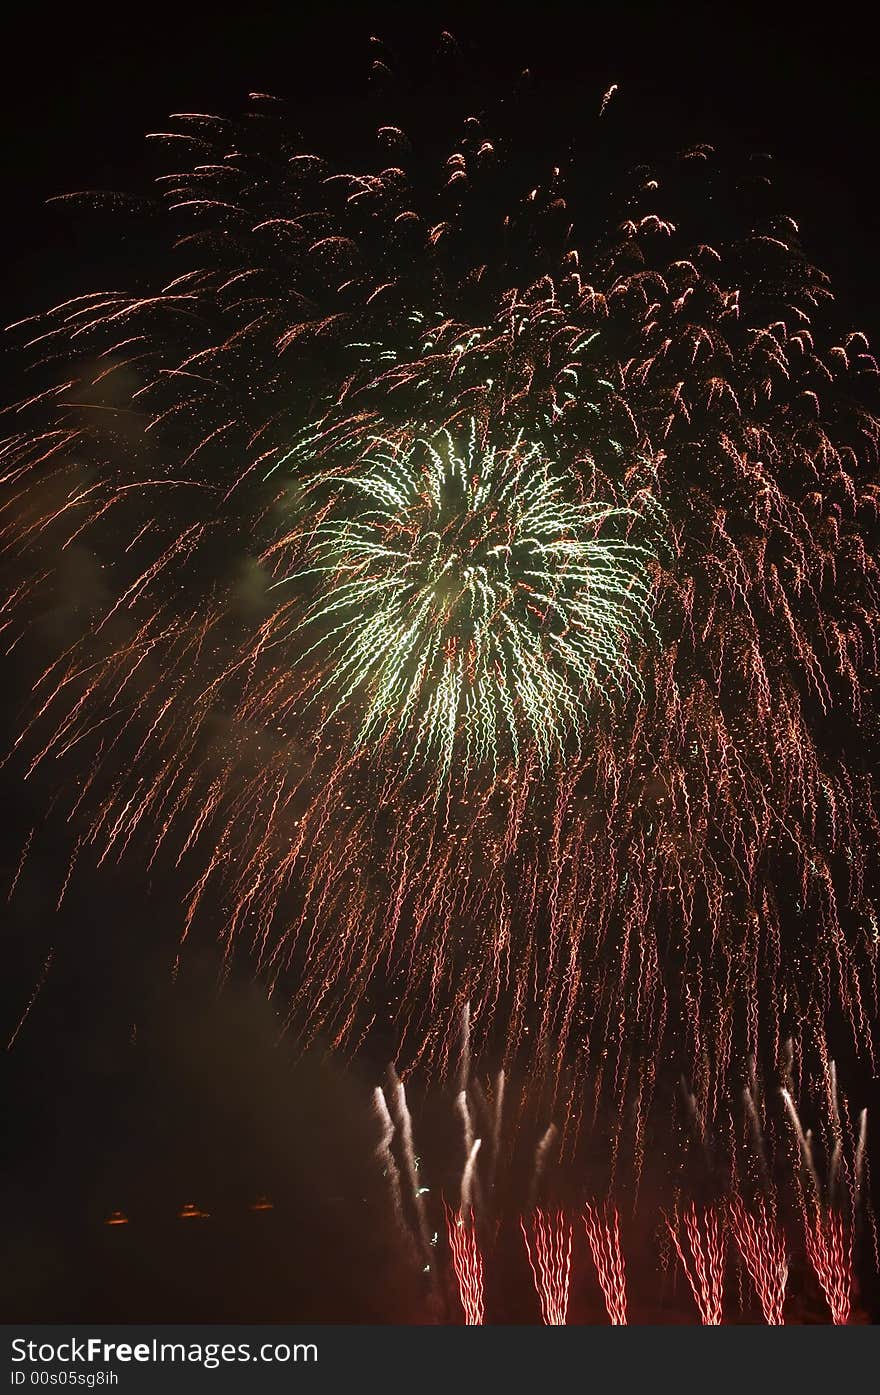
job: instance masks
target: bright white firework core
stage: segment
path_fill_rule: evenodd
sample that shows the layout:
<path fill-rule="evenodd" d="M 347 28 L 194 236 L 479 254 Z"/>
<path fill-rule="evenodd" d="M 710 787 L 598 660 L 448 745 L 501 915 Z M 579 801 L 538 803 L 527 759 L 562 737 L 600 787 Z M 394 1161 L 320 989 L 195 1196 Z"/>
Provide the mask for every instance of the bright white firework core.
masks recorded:
<path fill-rule="evenodd" d="M 630 651 L 650 626 L 653 549 L 632 539 L 637 510 L 581 498 L 574 482 L 519 436 L 506 450 L 481 445 L 474 424 L 463 449 L 446 430 L 402 447 L 381 439 L 356 472 L 338 478 L 337 504 L 309 536 L 309 562 L 296 576 L 318 586 L 301 627 L 311 636 L 307 654 L 321 656 L 320 691 L 337 693 L 336 712 L 356 698 L 364 705 L 356 744 L 364 747 L 393 737 L 408 741 L 412 757 L 435 765 L 442 779 L 511 757 L 517 763 L 530 746 L 543 766 L 566 747 L 579 744 L 588 728 L 591 699 L 610 689 L 623 693 L 640 679 Z"/>

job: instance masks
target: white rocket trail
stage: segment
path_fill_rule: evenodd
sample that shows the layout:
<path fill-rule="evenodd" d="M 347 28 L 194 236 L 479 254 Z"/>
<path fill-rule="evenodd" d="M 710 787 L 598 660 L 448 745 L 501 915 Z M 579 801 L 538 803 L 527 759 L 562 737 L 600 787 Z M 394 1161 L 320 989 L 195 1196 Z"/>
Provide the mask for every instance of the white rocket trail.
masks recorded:
<path fill-rule="evenodd" d="M 418 1237 L 427 1267 L 432 1267 L 433 1256 L 423 1198 L 421 1191 L 413 1137 L 412 1119 L 407 1103 L 404 1085 L 397 1075 L 394 1066 L 389 1066 L 389 1075 L 394 1088 L 395 1106 L 400 1130 L 402 1154 L 416 1219 Z"/>
<path fill-rule="evenodd" d="M 399 1222 L 403 1224 L 403 1210 L 400 1175 L 391 1150 L 395 1130 L 382 1087 L 376 1087 L 373 1097 L 374 1101 L 374 1109 L 382 1128 L 382 1134 L 377 1150 L 377 1155 L 381 1160 L 389 1183 L 395 1215 Z"/>
<path fill-rule="evenodd" d="M 458 1087 L 460 1093 L 466 1091 L 469 1083 L 471 1066 L 470 1039 L 470 1002 L 464 1005 L 462 1012 L 461 1037 L 461 1047 L 458 1074 Z"/>
<path fill-rule="evenodd" d="M 790 1092 L 787 1088 L 782 1087 L 781 1094 L 794 1126 L 804 1162 L 809 1174 L 814 1190 L 814 1200 L 818 1203 L 821 1197 L 821 1191 L 812 1153 L 811 1137 L 809 1133 L 805 1135 Z"/>
<path fill-rule="evenodd" d="M 552 1123 L 542 1137 L 536 1149 L 535 1162 L 531 1190 L 531 1203 L 535 1204 L 540 1181 L 546 1166 L 548 1152 L 557 1135 L 557 1127 Z"/>
<path fill-rule="evenodd" d="M 473 1142 L 467 1158 L 462 1176 L 460 1210 L 463 1215 L 472 1208 L 472 1193 L 476 1161 L 481 1145 L 481 1139 L 477 1138 Z"/>

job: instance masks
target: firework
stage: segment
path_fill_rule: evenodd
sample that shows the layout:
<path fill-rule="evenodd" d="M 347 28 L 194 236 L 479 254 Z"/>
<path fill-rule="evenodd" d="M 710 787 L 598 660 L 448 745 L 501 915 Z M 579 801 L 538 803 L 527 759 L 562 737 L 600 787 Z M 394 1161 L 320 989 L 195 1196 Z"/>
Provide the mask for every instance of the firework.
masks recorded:
<path fill-rule="evenodd" d="M 376 1087 L 373 1097 L 374 1103 L 374 1111 L 381 1124 L 382 1132 L 376 1151 L 377 1156 L 381 1161 L 384 1175 L 388 1181 L 395 1217 L 399 1224 L 403 1225 L 403 1208 L 401 1178 L 392 1150 L 395 1128 L 382 1087 Z"/>
<path fill-rule="evenodd" d="M 577 491 L 542 458 L 540 448 L 517 439 L 507 451 L 482 442 L 472 421 L 460 447 L 449 433 L 396 448 L 393 442 L 377 441 L 358 471 L 344 479 L 342 506 L 318 523 L 309 535 L 308 564 L 292 581 L 320 579 L 318 594 L 301 623 L 311 640 L 305 656 L 317 650 L 330 672 L 318 685 L 316 698 L 331 687 L 339 696 L 328 717 L 362 695 L 355 745 L 383 745 L 409 737 L 409 762 L 420 757 L 437 766 L 442 780 L 465 779 L 474 767 L 518 766 L 531 750 L 546 768 L 554 755 L 577 752 L 590 727 L 590 714 L 597 692 L 641 686 L 638 671 L 625 649 L 649 627 L 650 552 L 627 538 L 634 513 L 595 501 L 577 502 Z"/>
<path fill-rule="evenodd" d="M 411 1168 L 399 1173 L 389 1163 L 394 1129 L 388 1111 L 378 1107 L 379 1143 L 377 1150 L 407 1265 L 422 1264 L 422 1233 L 438 1222 L 430 1244 L 433 1248 L 444 1223 L 462 1308 L 466 1315 L 480 1313 L 484 1266 L 497 1263 L 514 1236 L 524 1242 L 531 1277 L 545 1325 L 564 1325 L 569 1319 L 574 1230 L 563 1209 L 533 1205 L 538 1190 L 551 1197 L 563 1183 L 571 1187 L 571 1164 L 561 1173 L 558 1158 L 548 1157 L 547 1129 L 536 1151 L 542 1163 L 537 1179 L 527 1098 L 508 1098 L 508 1117 L 501 1114 L 502 1080 L 498 1078 L 492 1103 L 468 1071 L 468 1052 L 464 1050 L 455 1084 L 462 1088 L 447 1103 L 450 1119 L 459 1129 L 453 1155 L 463 1162 L 455 1210 L 444 1201 L 441 1214 L 433 1208 L 442 1191 L 440 1186 L 423 1187 Z M 801 1206 L 807 1231 L 807 1259 L 827 1298 L 832 1318 L 839 1323 L 848 1320 L 855 1222 L 847 1223 L 838 1208 L 808 1206 L 803 1184 L 812 1180 L 800 1154 L 775 1145 L 771 1115 L 755 1071 L 748 1094 L 752 1153 L 729 1157 L 728 1200 L 707 1207 L 678 1200 L 663 1222 L 705 1325 L 717 1325 L 723 1320 L 725 1237 L 728 1228 L 741 1255 L 767 1324 L 782 1325 L 791 1247 L 782 1223 L 783 1195 Z M 609 1318 L 614 1326 L 629 1324 L 628 1295 L 618 1207 L 586 1201 L 581 1208 L 586 1237 Z M 657 1239 L 653 1212 L 636 1201 L 628 1227 L 642 1273 Z M 840 1176 L 866 1163 L 864 1116 L 834 1163 Z M 748 1171 L 749 1160 L 760 1160 L 766 1194 L 748 1204 L 742 1197 L 740 1171 Z M 832 1138 L 837 1122 L 847 1118 L 846 1097 L 829 1096 L 829 1114 L 818 1119 L 819 1132 Z M 595 1138 L 574 1162 L 574 1173 L 597 1167 Z M 475 1135 L 476 1124 L 491 1121 L 493 1132 L 485 1153 Z M 863 1220 L 872 1219 L 869 1202 L 854 1191 L 851 1203 Z M 650 1190 L 674 1189 L 673 1179 L 654 1169 Z M 435 1156 L 425 1160 L 425 1174 L 450 1162 Z M 494 1301 L 502 1315 L 505 1309 L 504 1285 L 497 1287 Z M 656 1281 L 650 1301 L 655 1321 L 669 1320 L 665 1311 L 656 1316 Z M 796 1302 L 791 1303 L 787 1322 L 804 1321 Z M 492 1237 L 492 1247 L 484 1252 L 479 1237 Z M 822 1164 L 811 1156 L 817 1183 Z M 739 1310 L 749 1316 L 740 1287 Z M 503 1265 L 508 1277 L 515 1276 L 517 1266 Z M 468 1014 L 464 1014 L 463 1041 L 467 1043 Z M 442 1304 L 431 1304 L 433 1314 L 440 1315 Z M 405 1198 L 400 1193 L 403 1178 L 408 1182 Z"/>
<path fill-rule="evenodd" d="M 355 1053 L 373 1031 L 393 1033 L 400 1069 L 451 1070 L 458 1012 L 470 1002 L 474 1051 L 531 1071 L 561 1101 L 560 1150 L 601 1112 L 618 1132 L 634 1117 L 637 1171 L 658 1094 L 658 1066 L 686 1078 L 704 1138 L 713 1136 L 750 1057 L 774 1080 L 787 1036 L 802 1097 L 825 1087 L 828 1018 L 839 1019 L 855 1059 L 876 1070 L 878 824 L 871 734 L 878 638 L 876 363 L 862 334 L 837 330 L 826 280 L 804 257 L 798 230 L 748 172 L 749 198 L 715 198 L 742 181 L 698 147 L 609 196 L 581 152 L 570 191 L 558 169 L 518 190 L 488 131 L 469 120 L 438 167 L 394 125 L 381 127 L 376 157 L 351 170 L 298 145 L 276 104 L 257 98 L 258 121 L 179 116 L 161 140 L 185 166 L 161 177 L 153 228 L 176 248 L 174 273 L 142 294 L 86 293 L 17 328 L 36 361 L 34 389 L 15 409 L 3 446 L 2 543 L 11 576 L 3 632 L 28 692 L 13 760 L 70 822 L 72 859 L 58 891 L 121 856 L 180 896 L 176 954 L 209 929 L 225 959 L 245 953 L 299 1038 Z M 578 188 L 588 188 L 591 220 L 614 231 L 594 239 L 580 215 Z"/>
<path fill-rule="evenodd" d="M 567 1321 L 571 1267 L 572 1226 L 561 1210 L 555 1214 L 546 1213 L 539 1208 L 535 1210 L 528 1225 L 521 1217 L 520 1226 L 540 1305 L 543 1322 L 547 1325 L 565 1325 Z"/>
<path fill-rule="evenodd" d="M 484 1321 L 483 1264 L 476 1234 L 472 1212 L 453 1211 L 446 1207 L 447 1235 L 462 1308 L 466 1325 L 481 1325 Z"/>
<path fill-rule="evenodd" d="M 852 1278 L 852 1237 L 846 1222 L 839 1212 L 815 1207 L 805 1223 L 805 1234 L 807 1255 L 828 1304 L 834 1325 L 847 1325 L 850 1313 Z"/>
<path fill-rule="evenodd" d="M 715 1207 L 708 1207 L 701 1212 L 692 1204 L 686 1209 L 682 1222 L 677 1213 L 673 1222 L 667 1218 L 666 1224 L 704 1325 L 720 1325 L 722 1321 L 724 1250 L 724 1218 Z"/>
<path fill-rule="evenodd" d="M 755 1213 L 748 1211 L 740 1198 L 735 1198 L 730 1208 L 730 1228 L 752 1280 L 766 1324 L 783 1325 L 783 1307 L 788 1268 L 784 1236 L 762 1200 Z"/>
<path fill-rule="evenodd" d="M 625 1270 L 620 1241 L 619 1218 L 616 1206 L 602 1212 L 588 1204 L 585 1209 L 583 1218 L 590 1250 L 596 1270 L 608 1314 L 613 1325 L 627 1325 Z"/>

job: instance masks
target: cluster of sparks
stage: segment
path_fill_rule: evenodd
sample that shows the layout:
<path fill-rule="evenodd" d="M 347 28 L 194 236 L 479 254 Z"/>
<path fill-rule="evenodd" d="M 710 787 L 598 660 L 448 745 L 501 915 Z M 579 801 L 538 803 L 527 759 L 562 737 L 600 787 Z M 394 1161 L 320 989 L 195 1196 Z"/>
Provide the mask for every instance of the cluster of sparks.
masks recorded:
<path fill-rule="evenodd" d="M 466 1325 L 482 1325 L 484 1321 L 483 1266 L 472 1211 L 466 1216 L 459 1210 L 454 1212 L 446 1208 L 447 1234 L 458 1291 Z"/>
<path fill-rule="evenodd" d="M 703 1325 L 720 1325 L 723 1320 L 723 1292 L 726 1226 L 724 1213 L 718 1207 L 698 1208 L 692 1203 L 682 1215 L 666 1222 Z M 788 1266 L 783 1232 L 762 1201 L 754 1212 L 747 1209 L 741 1198 L 735 1198 L 728 1211 L 729 1226 L 755 1289 L 765 1324 L 782 1325 Z M 544 1325 L 567 1325 L 572 1271 L 572 1222 L 563 1211 L 552 1213 L 537 1209 L 519 1223 Z M 842 1215 L 834 1210 L 816 1213 L 805 1234 L 808 1259 L 828 1304 L 833 1324 L 844 1325 L 849 1321 L 852 1280 L 851 1236 Z M 617 1207 L 587 1204 L 583 1216 L 589 1247 L 611 1324 L 627 1325 L 626 1281 Z M 447 1236 L 457 1289 L 466 1325 L 481 1325 L 485 1320 L 483 1261 L 473 1212 L 445 1208 Z"/>
<path fill-rule="evenodd" d="M 716 1208 L 710 1207 L 699 1210 L 693 1202 L 685 1211 L 683 1218 L 676 1215 L 673 1221 L 667 1218 L 667 1227 L 696 1303 L 703 1325 L 720 1325 L 722 1321 L 725 1235 L 724 1223 Z"/>
<path fill-rule="evenodd" d="M 840 1213 L 829 1208 L 816 1207 L 808 1218 L 805 1228 L 807 1254 L 826 1299 L 835 1325 L 844 1325 L 849 1321 L 852 1280 L 852 1235 Z"/>
<path fill-rule="evenodd" d="M 338 708 L 362 694 L 357 746 L 385 744 L 390 736 L 410 737 L 410 760 L 419 755 L 438 770 L 444 784 L 477 768 L 497 770 L 506 755 L 516 768 L 529 750 L 545 765 L 567 748 L 576 752 L 589 728 L 593 691 L 640 681 L 624 647 L 649 627 L 650 552 L 626 537 L 600 533 L 633 524 L 632 511 L 576 500 L 536 447 L 517 440 L 508 451 L 482 446 L 473 421 L 460 451 L 450 433 L 400 449 L 380 441 L 359 470 L 342 479 L 343 504 L 309 531 L 308 566 L 291 580 L 319 580 L 318 593 L 303 622 L 307 634 L 317 632 L 305 653 L 319 652 L 326 670 L 317 692 L 335 688 Z"/>
<path fill-rule="evenodd" d="M 805 1268 L 812 1273 L 834 1324 L 849 1322 L 854 1278 L 853 1249 L 856 1221 L 873 1215 L 864 1199 L 866 1115 L 862 1115 L 858 1136 L 831 1156 L 824 1185 L 810 1130 L 805 1132 L 793 1104 L 785 1102 L 793 1126 L 796 1168 L 788 1177 L 784 1192 L 771 1179 L 767 1137 L 753 1137 L 751 1161 L 762 1164 L 764 1191 L 754 1189 L 754 1168 L 741 1169 L 753 1175 L 752 1196 L 747 1199 L 735 1175 L 728 1182 L 728 1197 L 701 1204 L 678 1197 L 662 1224 L 703 1325 L 720 1325 L 724 1319 L 725 1278 L 738 1255 L 766 1325 L 783 1326 L 790 1253 L 797 1251 Z M 492 1259 L 513 1204 L 501 1161 L 517 1146 L 505 1120 L 505 1099 L 516 1130 L 522 1130 L 522 1099 L 512 1101 L 502 1072 L 488 1094 L 469 1075 L 469 1021 L 465 1014 L 455 1114 L 460 1132 L 458 1206 L 443 1205 L 447 1246 L 458 1305 L 468 1326 L 485 1323 L 484 1265 Z M 423 1273 L 435 1317 L 444 1309 L 442 1267 L 438 1262 L 438 1236 L 429 1219 L 431 1188 L 424 1183 L 405 1086 L 390 1066 L 390 1107 L 383 1088 L 375 1092 L 376 1116 L 381 1132 L 378 1150 L 396 1218 L 411 1258 Z M 532 1204 L 518 1215 L 517 1227 L 543 1324 L 556 1327 L 570 1322 L 571 1295 L 578 1278 L 577 1215 L 566 1208 Z M 618 1203 L 610 1198 L 586 1201 L 579 1210 L 591 1262 L 611 1325 L 629 1324 L 627 1271 Z M 533 1198 L 551 1182 L 560 1139 L 553 1126 L 540 1137 L 531 1162 L 529 1192 Z M 635 1207 L 626 1227 L 630 1242 L 640 1231 L 643 1242 L 653 1223 Z M 835 1093 L 831 1098 L 831 1134 L 841 1125 L 842 1101 Z M 740 1311 L 747 1311 L 740 1282 Z"/>
<path fill-rule="evenodd" d="M 612 1325 L 627 1325 L 625 1267 L 620 1238 L 619 1215 L 616 1207 L 606 1207 L 603 1213 L 598 1207 L 587 1204 L 583 1218 L 589 1246 L 608 1314 Z"/>
<path fill-rule="evenodd" d="M 379 158 L 351 171 L 298 146 L 274 100 L 257 97 L 255 122 L 182 114 L 160 139 L 184 164 L 159 180 L 159 221 L 175 245 L 176 272 L 152 294 L 86 293 L 21 326 L 39 377 L 2 444 L 2 548 L 15 579 L 0 621 L 7 651 L 32 678 L 13 759 L 62 796 L 75 843 L 58 902 L 82 867 L 130 856 L 181 893 L 178 944 L 211 925 L 227 964 L 241 946 L 299 1038 L 353 1054 L 374 1031 L 392 1035 L 400 1067 L 444 1074 L 454 1062 L 457 1017 L 468 1003 L 477 1047 L 527 1071 L 563 1109 L 562 1146 L 574 1154 L 581 1131 L 602 1115 L 618 1134 L 629 1120 L 637 1185 L 663 1063 L 690 1083 L 690 1113 L 703 1138 L 728 1130 L 749 1059 L 809 1097 L 828 1080 L 832 1017 L 856 1060 L 875 1070 L 880 919 L 871 860 L 880 837 L 870 753 L 880 637 L 880 570 L 869 540 L 880 509 L 876 365 L 863 334 L 836 330 L 826 280 L 804 257 L 796 226 L 773 208 L 762 171 L 710 246 L 701 219 L 714 193 L 712 151 L 700 146 L 655 172 L 637 171 L 621 199 L 578 177 L 616 232 L 597 242 L 579 231 L 578 208 L 558 169 L 510 201 L 506 167 L 479 122 L 471 117 L 428 194 L 428 162 L 396 125 L 379 129 Z M 706 1322 L 719 1320 L 721 1220 L 689 1211 L 672 1233 Z M 782 1270 L 766 1229 L 741 1229 L 747 1264 L 772 1265 L 774 1313 Z M 812 1252 L 825 1273 L 832 1233 L 815 1229 Z"/>
<path fill-rule="evenodd" d="M 747 1209 L 741 1198 L 735 1198 L 730 1210 L 730 1227 L 755 1289 L 765 1321 L 769 1325 L 782 1325 L 785 1291 L 788 1275 L 788 1263 L 784 1234 L 762 1199 L 754 1213 Z"/>
<path fill-rule="evenodd" d="M 567 1321 L 571 1272 L 572 1224 L 563 1213 L 549 1214 L 538 1208 L 529 1221 L 521 1219 L 521 1231 L 540 1304 L 543 1322 L 551 1326 L 564 1326 Z"/>

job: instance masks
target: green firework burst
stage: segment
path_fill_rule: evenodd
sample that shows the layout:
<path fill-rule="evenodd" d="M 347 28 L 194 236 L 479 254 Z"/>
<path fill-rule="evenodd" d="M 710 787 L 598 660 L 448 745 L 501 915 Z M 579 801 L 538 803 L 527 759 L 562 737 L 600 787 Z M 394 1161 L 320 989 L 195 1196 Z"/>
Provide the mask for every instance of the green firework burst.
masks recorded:
<path fill-rule="evenodd" d="M 315 588 L 301 628 L 310 635 L 307 654 L 321 657 L 320 694 L 336 693 L 335 713 L 356 699 L 363 707 L 356 743 L 362 747 L 395 739 L 410 746 L 410 760 L 435 764 L 442 780 L 511 758 L 517 763 L 531 747 L 544 766 L 559 752 L 583 740 L 596 694 L 640 685 L 632 647 L 650 628 L 653 547 L 633 540 L 634 526 L 651 511 L 581 500 L 573 482 L 519 436 L 507 449 L 482 446 L 473 423 L 463 450 L 446 430 L 403 447 L 379 439 L 359 471 L 339 481 L 341 502 L 312 530 L 309 560 L 295 578 Z"/>

